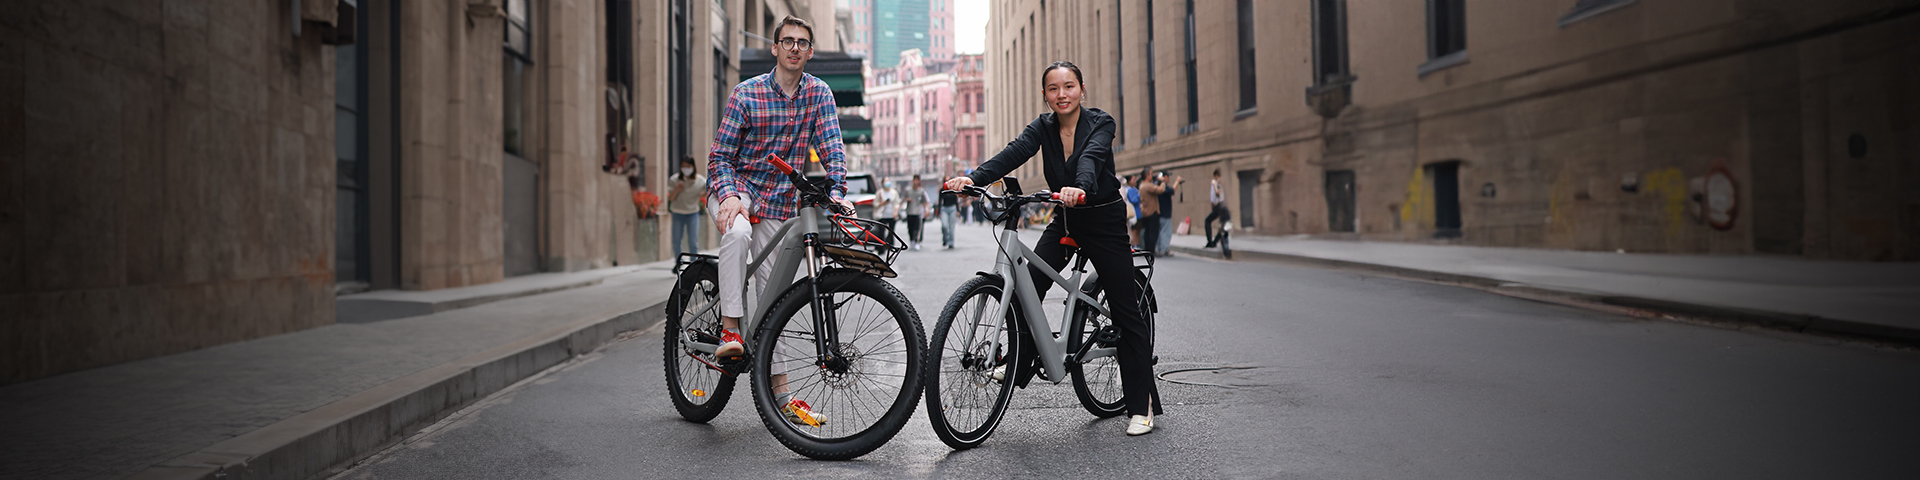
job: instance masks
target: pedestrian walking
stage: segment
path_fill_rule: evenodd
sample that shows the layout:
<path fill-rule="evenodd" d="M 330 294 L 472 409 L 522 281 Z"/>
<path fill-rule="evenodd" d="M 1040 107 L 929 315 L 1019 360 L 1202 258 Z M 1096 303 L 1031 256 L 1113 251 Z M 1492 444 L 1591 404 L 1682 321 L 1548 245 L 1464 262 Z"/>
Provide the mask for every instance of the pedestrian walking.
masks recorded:
<path fill-rule="evenodd" d="M 698 253 L 700 244 L 699 225 L 700 214 L 708 189 L 706 177 L 697 173 L 695 160 L 691 157 L 685 157 L 681 160 L 678 171 L 669 179 L 671 185 L 668 197 L 668 209 L 672 217 L 670 235 L 673 251 L 676 256 L 681 253 Z"/>
<path fill-rule="evenodd" d="M 900 210 L 901 200 L 899 192 L 891 182 L 882 182 L 882 188 L 875 198 L 875 215 L 887 228 L 889 232 L 897 232 L 897 218 Z"/>
<path fill-rule="evenodd" d="M 1217 240 L 1213 233 L 1212 224 L 1217 219 L 1223 219 L 1227 222 L 1231 221 L 1224 203 L 1224 194 L 1220 183 L 1221 171 L 1217 168 L 1213 170 L 1209 194 L 1210 212 L 1203 222 L 1203 231 L 1206 235 L 1206 243 L 1205 248 L 1213 248 L 1216 244 Z M 1222 232 L 1225 232 L 1224 222 Z"/>
<path fill-rule="evenodd" d="M 913 175 L 909 190 L 902 192 L 902 207 L 909 233 L 911 250 L 921 250 L 920 244 L 922 240 L 923 220 L 924 216 L 931 212 L 931 201 L 919 175 Z"/>
<path fill-rule="evenodd" d="M 1170 252 L 1169 247 L 1174 228 L 1172 207 L 1176 192 L 1184 183 L 1184 178 L 1162 170 L 1159 174 L 1165 189 L 1158 195 L 1160 207 L 1159 236 L 1155 244 L 1155 256 L 1167 256 Z"/>
<path fill-rule="evenodd" d="M 1171 196 L 1162 196 L 1163 192 L 1169 191 L 1164 172 L 1153 172 L 1149 166 L 1140 173 L 1145 180 L 1140 181 L 1139 188 L 1142 212 L 1140 241 L 1142 250 L 1158 255 L 1160 251 L 1162 225 L 1168 223 L 1169 215 L 1162 215 L 1162 209 L 1170 209 L 1170 205 L 1163 205 L 1163 198 L 1171 199 Z"/>
<path fill-rule="evenodd" d="M 1134 175 L 1129 175 L 1122 178 L 1122 192 L 1131 210 L 1128 225 L 1130 247 L 1137 250 L 1141 248 L 1140 235 L 1142 220 L 1138 183 L 1140 176 Z"/>
<path fill-rule="evenodd" d="M 951 192 L 944 192 L 939 195 L 938 213 L 942 227 L 942 246 L 947 249 L 954 249 L 956 217 L 959 206 L 957 195 Z"/>

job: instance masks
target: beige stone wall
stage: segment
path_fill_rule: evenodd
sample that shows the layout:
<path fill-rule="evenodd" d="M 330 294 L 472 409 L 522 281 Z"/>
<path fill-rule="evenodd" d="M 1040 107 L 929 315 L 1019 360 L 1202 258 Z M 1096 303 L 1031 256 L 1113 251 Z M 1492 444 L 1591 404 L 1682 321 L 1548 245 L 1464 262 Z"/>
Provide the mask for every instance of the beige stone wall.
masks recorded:
<path fill-rule="evenodd" d="M 1003 144 L 1040 110 L 1028 85 L 1053 58 L 1075 61 L 1087 71 L 1088 102 L 1121 117 L 1119 167 L 1134 170 L 1146 165 L 1171 168 L 1195 183 L 1175 206 L 1176 219 L 1206 215 L 1205 178 L 1218 167 L 1237 216 L 1238 171 L 1260 169 L 1252 215 L 1255 234 L 1328 233 L 1324 173 L 1352 169 L 1357 175 L 1357 238 L 1428 242 L 1436 232 L 1431 165 L 1458 162 L 1463 237 L 1453 242 L 1480 245 L 1665 252 L 1784 253 L 1820 258 L 1891 260 L 1920 258 L 1920 190 L 1920 172 L 1900 161 L 1920 153 L 1909 112 L 1920 110 L 1913 97 L 1916 21 L 1911 2 L 1888 0 L 1809 2 L 1778 0 L 1643 1 L 1562 27 L 1558 22 L 1574 1 L 1467 0 L 1467 63 L 1420 76 L 1416 68 L 1426 61 L 1425 10 L 1419 2 L 1346 1 L 1353 102 L 1332 119 L 1320 118 L 1304 101 L 1313 65 L 1310 2 L 1254 2 L 1258 113 L 1237 117 L 1236 13 L 1232 2 L 1196 2 L 1200 112 L 1197 132 L 1186 133 L 1183 1 L 1154 1 L 1158 114 L 1156 141 L 1148 145 L 1146 15 L 1140 3 L 1075 5 L 1071 13 L 1047 11 L 1035 0 L 995 2 L 989 29 L 989 151 Z M 1721 164 L 1739 185 L 1738 216 L 1730 229 L 1713 229 L 1692 213 L 1690 182 L 1707 174 Z M 1851 158 L 1847 145 L 1857 133 L 1868 146 L 1865 158 Z M 1118 27 L 1107 13 L 1118 7 Z"/>
<path fill-rule="evenodd" d="M 10 146 L 0 159 L 0 303 L 0 383 L 12 383 L 65 372 L 329 324 L 334 318 L 332 248 L 334 169 L 332 154 L 333 51 L 312 34 L 292 37 L 286 3 L 224 0 L 204 2 L 11 2 L 0 13 L 0 142 Z"/>
<path fill-rule="evenodd" d="M 403 2 L 401 33 L 402 57 L 406 63 L 401 79 L 402 203 L 401 285 L 406 289 L 436 289 L 494 282 L 503 279 L 501 233 L 501 75 L 503 24 L 498 18 L 469 18 L 464 4 L 456 2 Z"/>
<path fill-rule="evenodd" d="M 637 219 L 625 179 L 599 170 L 606 151 L 606 88 L 605 37 L 606 21 L 604 4 L 593 0 L 548 1 L 539 5 L 546 18 L 535 38 L 548 44 L 545 48 L 536 46 L 536 69 L 539 79 L 532 118 L 542 129 L 535 148 L 543 177 L 544 265 L 548 271 L 569 271 L 608 267 L 624 256 L 628 265 L 635 261 L 633 244 Z M 657 170 L 658 156 L 649 155 L 649 166 Z M 634 2 L 638 11 L 645 2 Z M 646 28 L 638 25 L 636 33 Z"/>

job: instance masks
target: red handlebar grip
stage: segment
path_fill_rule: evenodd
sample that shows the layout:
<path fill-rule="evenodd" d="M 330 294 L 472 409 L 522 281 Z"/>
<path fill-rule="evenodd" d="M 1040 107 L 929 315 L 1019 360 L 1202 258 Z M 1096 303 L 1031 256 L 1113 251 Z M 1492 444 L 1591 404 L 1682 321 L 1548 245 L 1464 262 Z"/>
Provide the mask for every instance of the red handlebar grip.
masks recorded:
<path fill-rule="evenodd" d="M 768 158 L 783 174 L 794 174 L 794 169 L 780 158 L 776 155 L 770 154 Z"/>
<path fill-rule="evenodd" d="M 1061 200 L 1061 194 L 1059 193 L 1052 193 L 1050 197 L 1054 200 Z"/>

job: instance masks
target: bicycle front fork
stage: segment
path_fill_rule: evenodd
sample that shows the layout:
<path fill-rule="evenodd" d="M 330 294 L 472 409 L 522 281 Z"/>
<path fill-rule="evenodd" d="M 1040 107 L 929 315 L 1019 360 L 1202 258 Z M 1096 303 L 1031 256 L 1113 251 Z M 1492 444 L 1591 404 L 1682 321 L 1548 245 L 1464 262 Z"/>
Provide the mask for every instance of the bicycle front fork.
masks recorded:
<path fill-rule="evenodd" d="M 818 251 L 820 245 L 817 234 L 809 233 L 803 236 L 808 275 L 813 281 L 809 282 L 812 300 L 809 307 L 815 321 L 815 329 L 814 341 L 816 349 L 817 365 L 835 373 L 845 373 L 849 366 L 847 359 L 836 348 L 839 344 L 837 322 L 832 304 L 831 294 L 822 292 L 820 284 L 820 263 Z"/>

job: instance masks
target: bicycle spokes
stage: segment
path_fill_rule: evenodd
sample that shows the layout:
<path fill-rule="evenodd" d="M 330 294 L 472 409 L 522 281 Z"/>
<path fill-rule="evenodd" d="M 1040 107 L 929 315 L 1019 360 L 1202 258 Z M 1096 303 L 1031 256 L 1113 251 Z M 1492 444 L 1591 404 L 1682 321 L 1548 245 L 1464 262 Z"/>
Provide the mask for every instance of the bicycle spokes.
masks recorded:
<path fill-rule="evenodd" d="M 882 305 L 870 298 L 850 293 L 828 294 L 833 301 L 822 314 L 833 316 L 836 331 L 816 332 L 816 326 L 827 322 L 816 322 L 810 309 L 804 309 L 789 320 L 776 338 L 769 375 L 784 375 L 784 385 L 794 398 L 810 403 L 814 411 L 829 415 L 833 421 L 800 429 L 801 433 L 820 438 L 838 438 L 859 432 L 878 422 L 899 394 L 908 374 L 908 339 L 897 327 L 892 314 Z M 774 379 L 776 391 L 782 382 Z"/>

